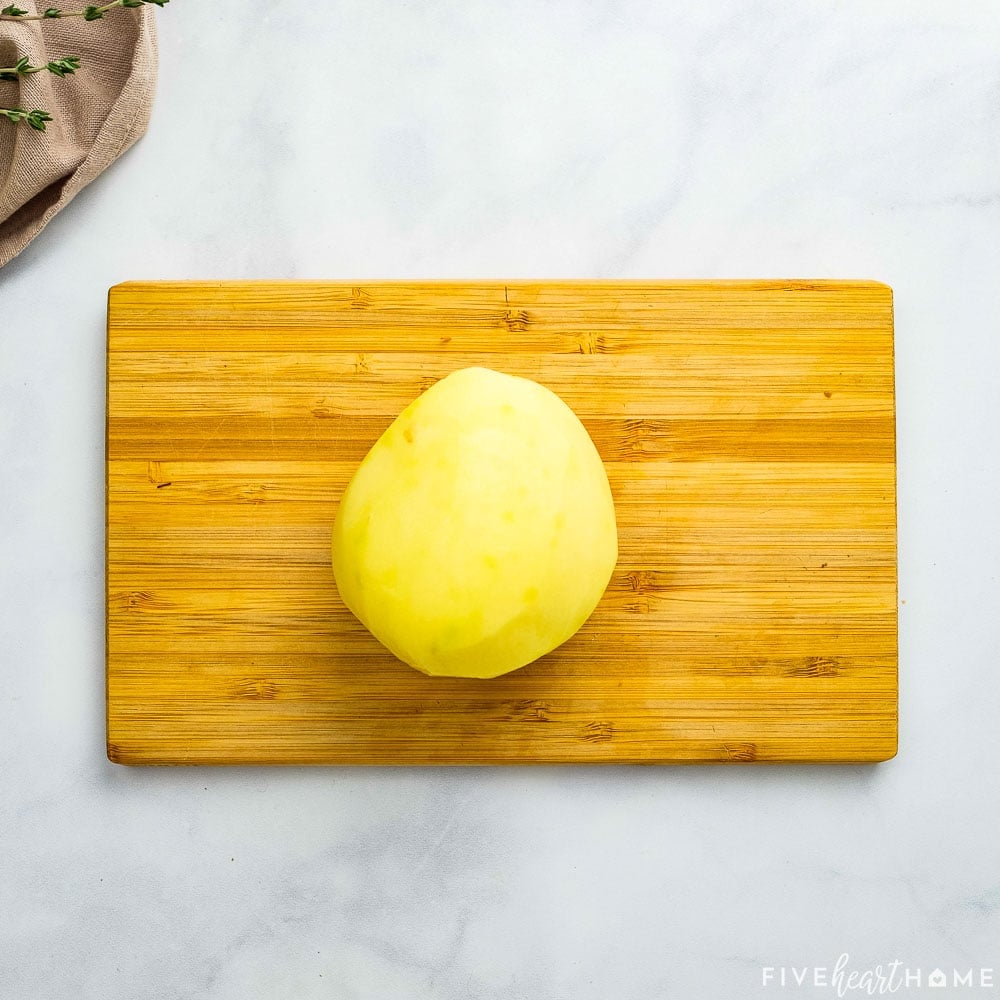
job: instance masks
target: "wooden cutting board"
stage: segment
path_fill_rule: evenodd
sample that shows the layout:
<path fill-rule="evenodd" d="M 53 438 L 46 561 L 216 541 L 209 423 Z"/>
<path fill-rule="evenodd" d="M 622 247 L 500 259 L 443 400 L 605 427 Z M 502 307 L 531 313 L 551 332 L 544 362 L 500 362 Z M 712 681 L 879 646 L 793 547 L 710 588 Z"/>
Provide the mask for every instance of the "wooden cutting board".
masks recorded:
<path fill-rule="evenodd" d="M 132 283 L 110 290 L 108 332 L 107 547 L 108 755 L 121 763 L 378 763 L 408 764 L 745 761 L 879 761 L 896 753 L 897 681 L 893 331 L 891 289 L 872 281 L 582 282 L 470 283 Z M 340 494 L 369 447 L 409 401 L 446 373 L 474 364 L 533 378 L 559 393 L 584 421 L 607 466 L 619 520 L 621 560 L 592 620 L 565 646 L 522 670 L 488 681 L 426 677 L 393 659 L 348 612 L 336 593 L 329 557 L 331 527 Z"/>

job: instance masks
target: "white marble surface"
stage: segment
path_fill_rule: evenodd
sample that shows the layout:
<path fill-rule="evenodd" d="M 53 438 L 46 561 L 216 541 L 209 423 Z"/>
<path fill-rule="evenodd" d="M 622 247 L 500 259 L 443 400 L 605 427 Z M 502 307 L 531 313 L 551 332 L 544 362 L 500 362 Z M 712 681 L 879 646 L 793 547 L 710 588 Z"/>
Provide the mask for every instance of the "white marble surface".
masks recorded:
<path fill-rule="evenodd" d="M 0 993 L 3 1000 L 244 1000 L 251 997 L 338 1000 L 563 1000 L 836 996 L 830 987 L 763 986 L 763 966 L 889 965 L 1000 970 L 999 599 L 996 497 L 1000 481 L 1000 9 L 995 2 L 621 2 L 247 3 L 175 1 L 161 13 L 162 83 L 150 135 L 0 274 Z M 852 276 L 886 280 L 896 291 L 901 605 L 901 754 L 879 767 L 695 767 L 684 769 L 143 770 L 112 766 L 103 756 L 103 324 L 106 287 L 132 277 Z M 1000 997 L 998 985 L 955 992 Z"/>

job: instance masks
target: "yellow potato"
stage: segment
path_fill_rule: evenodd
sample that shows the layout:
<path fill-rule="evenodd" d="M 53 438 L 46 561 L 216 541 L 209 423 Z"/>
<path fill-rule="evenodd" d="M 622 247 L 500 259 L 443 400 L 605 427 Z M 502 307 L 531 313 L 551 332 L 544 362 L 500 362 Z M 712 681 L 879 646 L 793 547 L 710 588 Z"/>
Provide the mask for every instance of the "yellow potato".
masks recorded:
<path fill-rule="evenodd" d="M 373 446 L 345 491 L 334 525 L 332 549 L 335 578 L 344 603 L 398 659 L 430 675 L 492 678 L 525 665 L 570 639 L 594 610 L 608 583 L 617 558 L 617 534 L 613 503 L 606 472 L 594 445 L 579 419 L 555 393 L 532 381 L 482 368 L 469 368 L 447 375 L 407 407 Z"/>

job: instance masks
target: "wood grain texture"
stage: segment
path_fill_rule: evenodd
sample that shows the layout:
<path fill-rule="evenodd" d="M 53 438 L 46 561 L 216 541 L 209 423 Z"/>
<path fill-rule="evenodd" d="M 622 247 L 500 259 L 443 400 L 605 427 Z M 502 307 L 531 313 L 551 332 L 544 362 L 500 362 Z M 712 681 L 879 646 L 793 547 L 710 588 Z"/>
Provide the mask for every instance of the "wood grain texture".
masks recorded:
<path fill-rule="evenodd" d="M 747 761 L 880 761 L 895 754 L 897 689 L 895 490 L 892 300 L 889 288 L 874 282 L 731 281 L 652 283 L 133 283 L 111 289 L 108 322 L 107 552 L 108 754 L 121 763 L 333 763 L 410 764 Z M 331 528 L 339 497 L 370 445 L 412 398 L 449 372 L 475 363 L 534 378 L 558 392 L 584 421 L 607 466 L 619 520 L 620 559 L 606 595 L 585 628 L 560 649 L 520 671 L 489 681 L 426 677 L 393 659 L 345 609 L 336 591 L 328 558 Z"/>

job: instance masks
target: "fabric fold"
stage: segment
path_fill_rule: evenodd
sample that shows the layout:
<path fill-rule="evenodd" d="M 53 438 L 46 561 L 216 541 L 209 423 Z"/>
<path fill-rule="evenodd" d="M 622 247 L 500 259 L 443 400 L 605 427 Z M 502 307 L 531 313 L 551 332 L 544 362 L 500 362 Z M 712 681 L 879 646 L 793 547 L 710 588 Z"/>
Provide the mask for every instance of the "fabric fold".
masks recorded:
<path fill-rule="evenodd" d="M 47 71 L 0 82 L 0 108 L 43 109 L 53 117 L 43 132 L 0 116 L 0 268 L 18 254 L 73 197 L 118 158 L 147 130 L 153 102 L 157 64 L 154 11 L 149 6 L 136 9 L 115 9 L 96 23 L 73 17 L 38 21 L 0 20 L 0 67 L 11 67 L 25 56 L 34 67 L 72 55 L 81 58 L 81 68 L 65 79 Z M 34 14 L 39 5 L 21 0 L 19 6 Z"/>

